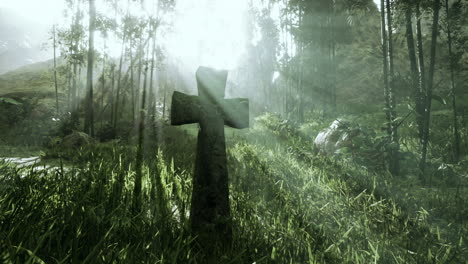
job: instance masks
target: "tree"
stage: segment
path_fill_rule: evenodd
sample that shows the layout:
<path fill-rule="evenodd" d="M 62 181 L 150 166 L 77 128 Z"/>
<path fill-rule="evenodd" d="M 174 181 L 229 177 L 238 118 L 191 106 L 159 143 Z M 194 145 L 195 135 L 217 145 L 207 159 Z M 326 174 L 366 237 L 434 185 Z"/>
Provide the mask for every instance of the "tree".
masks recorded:
<path fill-rule="evenodd" d="M 417 120 L 419 136 L 422 145 L 423 140 L 424 128 L 424 120 L 426 89 L 426 72 L 425 67 L 423 47 L 422 34 L 421 18 L 420 5 L 420 0 L 416 4 L 416 13 L 417 21 L 416 25 L 417 45 L 418 51 L 419 73 L 419 98 L 416 100 L 419 104 L 419 108 L 416 109 L 417 115 L 416 120 Z"/>
<path fill-rule="evenodd" d="M 56 114 L 58 117 L 59 113 L 59 107 L 58 92 L 57 73 L 56 54 L 56 46 L 57 48 L 56 41 L 56 26 L 54 23 L 53 28 L 53 52 L 54 70 L 54 82 L 55 90 L 56 108 Z"/>
<path fill-rule="evenodd" d="M 422 149 L 420 165 L 420 169 L 423 174 L 426 168 L 427 151 L 428 147 L 430 131 L 430 120 L 432 100 L 433 88 L 434 75 L 435 69 L 436 53 L 437 39 L 439 28 L 439 18 L 440 0 L 434 0 L 433 9 L 433 18 L 431 42 L 430 60 L 425 100 L 424 125 L 423 135 L 422 142 Z"/>
<path fill-rule="evenodd" d="M 418 132 L 419 135 L 422 135 L 422 130 L 423 126 L 421 117 L 423 116 L 423 106 L 421 98 L 422 90 L 420 79 L 420 73 L 418 69 L 418 62 L 416 56 L 416 49 L 414 40 L 413 25 L 412 21 L 413 13 L 412 9 L 413 5 L 412 3 L 407 3 L 405 7 L 406 33 L 406 40 L 408 52 L 408 57 L 410 62 L 411 78 L 412 94 L 415 105 L 415 110 Z"/>
<path fill-rule="evenodd" d="M 381 24 L 382 46 L 383 68 L 384 89 L 385 105 L 385 112 L 387 120 L 387 133 L 390 139 L 391 144 L 389 146 L 390 160 L 390 164 L 389 168 L 391 173 L 395 175 L 399 174 L 399 156 L 398 158 L 399 147 L 397 131 L 397 124 L 395 107 L 396 105 L 394 91 L 394 75 L 393 52 L 392 29 L 392 18 L 390 0 L 381 0 L 381 5 L 380 9 L 381 15 Z"/>
<path fill-rule="evenodd" d="M 87 77 L 87 81 L 86 85 L 87 89 L 87 103 L 85 119 L 85 124 L 84 131 L 94 137 L 94 113 L 93 90 L 93 73 L 94 67 L 93 69 L 94 59 L 94 39 L 95 23 L 96 13 L 95 4 L 95 0 L 89 0 L 89 35 L 88 54 Z"/>
<path fill-rule="evenodd" d="M 389 76 L 390 77 L 387 96 L 388 96 L 390 117 L 390 129 L 391 127 L 390 136 L 391 144 L 390 149 L 391 159 L 390 170 L 393 175 L 398 175 L 400 170 L 399 165 L 399 145 L 398 130 L 396 108 L 395 81 L 394 65 L 393 46 L 392 9 L 391 2 L 390 0 L 386 0 L 388 36 L 387 40 L 388 40 Z"/>
<path fill-rule="evenodd" d="M 449 56 L 450 77 L 451 97 L 452 101 L 453 121 L 453 135 L 454 139 L 453 143 L 454 161 L 458 162 L 460 155 L 460 134 L 458 126 L 458 121 L 456 103 L 455 79 L 455 67 L 454 62 L 455 64 L 455 59 L 453 55 L 452 47 L 451 24 L 451 16 L 450 16 L 448 0 L 445 0 L 445 5 L 447 25 L 447 36 Z"/>

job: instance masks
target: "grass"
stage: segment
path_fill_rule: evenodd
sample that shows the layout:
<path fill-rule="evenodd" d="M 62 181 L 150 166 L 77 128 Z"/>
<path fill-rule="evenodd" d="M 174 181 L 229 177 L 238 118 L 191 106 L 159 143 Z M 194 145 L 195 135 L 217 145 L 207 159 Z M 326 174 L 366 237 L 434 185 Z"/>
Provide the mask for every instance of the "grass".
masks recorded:
<path fill-rule="evenodd" d="M 248 131 L 227 130 L 228 157 L 234 236 L 233 248 L 220 263 L 461 263 L 468 258 L 468 249 L 466 245 L 468 209 L 463 197 L 467 197 L 467 188 L 458 184 L 458 191 L 438 179 L 434 179 L 441 187 L 425 187 L 412 177 L 394 177 L 382 171 L 372 171 L 344 157 L 338 159 L 316 153 L 312 141 L 313 136 L 326 122 L 307 125 L 299 128 L 272 115 L 265 115 Z M 131 209 L 134 172 L 135 147 L 131 143 L 125 144 L 114 142 L 87 147 L 72 156 L 72 167 L 55 171 L 37 173 L 31 172 L 25 177 L 19 177 L 26 169 L 17 169 L 8 164 L 0 163 L 0 259 L 7 263 L 205 263 L 188 232 L 188 215 L 196 139 L 194 126 L 187 129 L 162 126 L 152 138 L 159 137 L 159 141 L 148 141 L 146 147 L 146 159 L 143 169 L 143 214 L 134 214 Z"/>
<path fill-rule="evenodd" d="M 37 95 L 42 94 L 53 94 L 55 91 L 52 72 L 53 72 L 53 64 L 50 62 L 40 62 L 24 66 L 12 71 L 0 75 L 0 96 L 5 96 L 31 94 Z"/>

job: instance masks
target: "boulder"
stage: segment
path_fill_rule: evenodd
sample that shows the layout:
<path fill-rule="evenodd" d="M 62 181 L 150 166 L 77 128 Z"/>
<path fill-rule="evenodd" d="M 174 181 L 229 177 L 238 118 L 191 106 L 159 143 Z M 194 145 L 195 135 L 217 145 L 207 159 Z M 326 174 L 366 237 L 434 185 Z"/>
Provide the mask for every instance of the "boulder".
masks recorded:
<path fill-rule="evenodd" d="M 339 119 L 333 121 L 331 125 L 320 132 L 316 137 L 314 141 L 315 146 L 322 152 L 329 154 L 337 153 L 341 149 L 346 147 L 351 148 L 354 146 L 353 139 L 360 134 L 360 130 L 351 128 L 349 123 Z"/>

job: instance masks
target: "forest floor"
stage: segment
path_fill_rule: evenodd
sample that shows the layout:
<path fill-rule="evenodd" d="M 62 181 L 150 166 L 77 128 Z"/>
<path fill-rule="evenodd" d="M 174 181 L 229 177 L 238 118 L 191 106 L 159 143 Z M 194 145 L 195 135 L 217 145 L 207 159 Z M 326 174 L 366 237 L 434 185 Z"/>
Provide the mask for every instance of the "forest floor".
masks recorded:
<path fill-rule="evenodd" d="M 384 156 L 361 143 L 361 147 L 333 155 L 319 153 L 312 141 L 319 131 L 330 124 L 330 120 L 315 121 L 299 126 L 269 113 L 256 119 L 252 128 L 245 130 L 226 129 L 234 236 L 233 250 L 219 263 L 465 263 L 468 258 L 467 238 L 468 234 L 468 188 L 466 176 L 457 166 L 445 163 L 434 164 L 430 181 L 423 183 L 411 168 L 417 166 L 411 156 L 402 160 L 404 168 L 401 176 L 393 176 L 379 167 Z M 195 160 L 196 126 L 174 127 L 162 125 L 148 129 L 145 147 L 143 214 L 134 214 L 131 209 L 135 171 L 135 146 L 132 139 L 89 145 L 78 151 L 58 148 L 48 149 L 37 147 L 10 147 L 5 144 L 0 148 L 3 157 L 19 157 L 40 156 L 59 166 L 58 170 L 37 172 L 0 161 L 0 259 L 7 263 L 70 263 L 74 262 L 135 263 L 201 263 L 199 253 L 194 250 L 187 228 L 192 173 Z M 69 169 L 59 169 L 63 162 L 68 163 Z M 438 169 L 443 164 L 454 170 Z"/>

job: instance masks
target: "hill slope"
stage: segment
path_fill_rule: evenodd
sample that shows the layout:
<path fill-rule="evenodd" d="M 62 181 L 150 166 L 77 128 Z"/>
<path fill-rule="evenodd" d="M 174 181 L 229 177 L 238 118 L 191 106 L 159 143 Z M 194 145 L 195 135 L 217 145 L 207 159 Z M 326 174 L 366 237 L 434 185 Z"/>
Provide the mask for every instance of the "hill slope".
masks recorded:
<path fill-rule="evenodd" d="M 40 94 L 45 94 L 54 92 L 54 85 L 52 71 L 53 73 L 53 63 L 50 59 L 49 61 L 35 63 L 27 65 L 0 75 L 0 96 L 28 96 Z"/>

